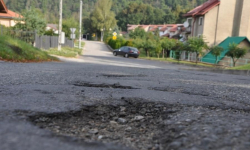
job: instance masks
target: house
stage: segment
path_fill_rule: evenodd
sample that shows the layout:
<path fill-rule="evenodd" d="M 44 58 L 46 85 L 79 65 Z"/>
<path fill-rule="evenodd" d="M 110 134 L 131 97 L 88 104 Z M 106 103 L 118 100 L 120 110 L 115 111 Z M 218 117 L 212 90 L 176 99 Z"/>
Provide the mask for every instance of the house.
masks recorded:
<path fill-rule="evenodd" d="M 249 14 L 250 6 L 250 0 L 208 0 L 208 1 L 185 14 L 184 15 L 187 19 L 184 25 L 186 29 L 184 33 L 187 38 L 191 36 L 203 36 L 209 45 L 216 45 L 222 42 L 228 37 L 240 37 L 244 36 L 245 37 L 250 38 L 250 12 Z"/>
<path fill-rule="evenodd" d="M 171 38 L 175 37 L 179 38 L 179 37 L 184 30 L 184 28 L 183 24 L 172 24 L 156 25 L 132 25 L 128 24 L 127 27 L 128 33 L 133 31 L 137 28 L 141 28 L 145 30 L 147 32 L 153 32 L 153 33 L 157 31 L 159 32 L 160 37 L 167 37 Z"/>
<path fill-rule="evenodd" d="M 14 12 L 8 9 L 5 4 L 3 0 L 0 0 L 0 24 L 6 26 L 6 27 L 10 27 L 15 26 L 16 22 L 14 20 L 15 18 L 22 17 L 22 16 L 17 13 Z"/>
<path fill-rule="evenodd" d="M 46 29 L 46 31 L 51 30 L 53 30 L 54 33 L 57 34 L 59 33 L 58 29 L 58 25 L 56 24 L 47 24 Z"/>

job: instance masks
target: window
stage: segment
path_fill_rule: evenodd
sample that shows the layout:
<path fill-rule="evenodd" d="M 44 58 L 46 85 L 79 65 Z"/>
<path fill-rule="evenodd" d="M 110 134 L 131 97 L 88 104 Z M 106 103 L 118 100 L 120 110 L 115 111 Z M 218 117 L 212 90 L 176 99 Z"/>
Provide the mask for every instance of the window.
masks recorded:
<path fill-rule="evenodd" d="M 203 25 L 203 17 L 200 17 L 199 20 L 199 25 Z"/>
<path fill-rule="evenodd" d="M 192 18 L 188 18 L 187 20 L 190 27 L 191 25 L 192 27 Z"/>

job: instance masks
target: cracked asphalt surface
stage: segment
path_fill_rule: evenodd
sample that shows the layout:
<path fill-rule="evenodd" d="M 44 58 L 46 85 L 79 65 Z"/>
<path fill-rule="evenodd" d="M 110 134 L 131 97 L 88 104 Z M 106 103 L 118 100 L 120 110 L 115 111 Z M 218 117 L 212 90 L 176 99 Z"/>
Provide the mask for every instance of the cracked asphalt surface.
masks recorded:
<path fill-rule="evenodd" d="M 85 142 L 73 137 L 61 137 L 56 135 L 49 130 L 40 128 L 29 122 L 29 116 L 33 116 L 40 113 L 45 114 L 61 113 L 80 110 L 85 105 L 92 105 L 100 103 L 109 104 L 121 101 L 122 98 L 139 99 L 143 101 L 159 102 L 171 105 L 180 105 L 182 109 L 176 108 L 176 113 L 170 115 L 167 120 L 161 121 L 167 128 L 158 134 L 163 136 L 162 142 L 168 143 L 164 149 L 178 149 L 182 150 L 190 149 L 194 150 L 205 149 L 211 149 L 232 150 L 236 149 L 247 150 L 250 148 L 250 117 L 249 113 L 250 109 L 250 77 L 244 76 L 185 70 L 190 67 L 160 62 L 130 58 L 114 57 L 103 43 L 87 41 L 84 50 L 84 55 L 80 57 L 81 61 L 72 59 L 61 62 L 31 63 L 20 63 L 0 62 L 0 150 L 53 150 L 57 149 L 64 150 L 112 150 L 131 149 L 128 147 L 110 143 L 90 142 Z M 111 87 L 85 86 L 90 84 L 103 85 L 114 85 Z M 133 88 L 115 88 L 120 86 L 131 87 Z M 84 83 L 84 86 L 75 86 L 80 83 Z"/>

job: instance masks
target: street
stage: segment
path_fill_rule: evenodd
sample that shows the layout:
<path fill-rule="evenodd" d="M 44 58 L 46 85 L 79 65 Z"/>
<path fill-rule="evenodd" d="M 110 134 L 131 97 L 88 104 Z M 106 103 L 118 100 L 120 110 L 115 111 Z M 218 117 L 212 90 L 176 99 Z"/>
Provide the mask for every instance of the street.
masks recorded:
<path fill-rule="evenodd" d="M 86 150 L 146 149 L 201 150 L 212 149 L 231 150 L 235 149 L 248 150 L 250 146 L 250 98 L 249 94 L 250 88 L 250 76 L 245 76 L 186 70 L 193 67 L 162 62 L 116 56 L 112 55 L 106 45 L 100 42 L 86 41 L 82 57 L 78 59 L 67 59 L 62 62 L 22 63 L 0 62 L 0 150 Z M 108 126 L 113 126 L 112 131 Z M 88 124 L 82 122 L 87 120 Z"/>

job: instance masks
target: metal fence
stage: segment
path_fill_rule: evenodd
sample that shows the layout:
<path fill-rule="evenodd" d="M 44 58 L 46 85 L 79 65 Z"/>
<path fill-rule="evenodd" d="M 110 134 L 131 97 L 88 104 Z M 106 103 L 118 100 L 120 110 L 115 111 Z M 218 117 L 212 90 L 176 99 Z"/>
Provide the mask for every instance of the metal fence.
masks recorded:
<path fill-rule="evenodd" d="M 2 35 L 7 35 L 12 37 L 13 38 L 21 40 L 36 47 L 40 49 L 44 49 L 47 50 L 51 48 L 54 48 L 58 46 L 58 36 L 45 36 L 47 35 L 40 36 L 34 31 L 30 31 L 16 30 L 12 30 L 9 28 L 8 28 L 1 26 L 0 29 L 1 30 L 0 33 Z M 67 38 L 65 38 L 65 43 L 61 45 L 63 46 L 61 47 L 74 47 L 74 41 Z"/>
<path fill-rule="evenodd" d="M 40 36 L 36 35 L 35 40 L 34 46 L 40 49 L 43 49 L 47 50 L 51 48 L 56 48 L 58 45 L 58 36 Z M 61 45 L 64 47 L 72 47 L 73 49 L 74 45 L 74 41 L 72 40 L 68 40 L 70 39 L 65 38 L 65 43 Z"/>

